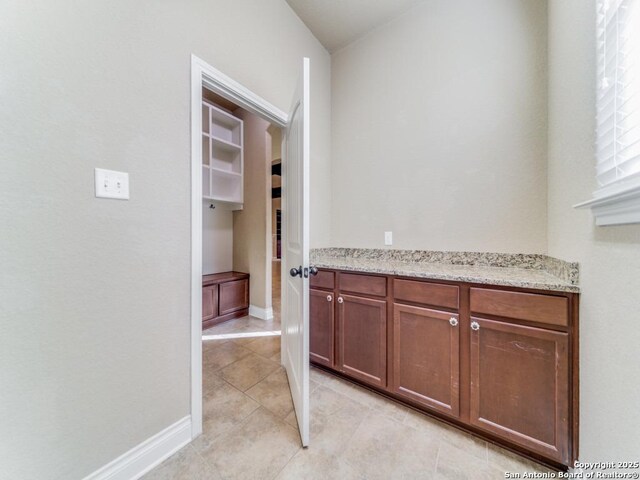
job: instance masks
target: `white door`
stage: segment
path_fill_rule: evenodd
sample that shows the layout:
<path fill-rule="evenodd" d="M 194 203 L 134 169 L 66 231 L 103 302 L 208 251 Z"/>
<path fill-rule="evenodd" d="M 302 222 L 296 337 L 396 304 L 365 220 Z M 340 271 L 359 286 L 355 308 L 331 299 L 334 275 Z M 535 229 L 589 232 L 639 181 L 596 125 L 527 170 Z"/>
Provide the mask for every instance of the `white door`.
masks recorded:
<path fill-rule="evenodd" d="M 310 162 L 309 87 L 309 59 L 304 57 L 302 73 L 295 93 L 283 142 L 282 181 L 283 248 L 282 255 L 282 362 L 286 369 L 303 446 L 307 446 L 309 442 L 309 270 L 309 166 Z"/>

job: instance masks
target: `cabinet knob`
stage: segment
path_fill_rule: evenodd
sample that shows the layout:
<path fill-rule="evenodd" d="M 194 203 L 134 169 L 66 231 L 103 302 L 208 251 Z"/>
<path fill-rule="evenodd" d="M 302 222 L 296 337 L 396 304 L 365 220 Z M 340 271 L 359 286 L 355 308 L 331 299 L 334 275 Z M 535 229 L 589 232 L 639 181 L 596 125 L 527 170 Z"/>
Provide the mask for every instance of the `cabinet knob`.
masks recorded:
<path fill-rule="evenodd" d="M 470 325 L 472 330 L 477 331 L 480 329 L 480 326 L 478 322 L 474 321 L 470 323 L 472 324 Z"/>
<path fill-rule="evenodd" d="M 342 297 L 338 297 L 337 299 L 338 303 L 342 304 L 344 301 Z"/>
<path fill-rule="evenodd" d="M 449 322 L 453 327 L 457 326 L 459 322 L 458 322 L 457 318 L 453 317 L 451 317 L 449 321 Z"/>
<path fill-rule="evenodd" d="M 327 299 L 328 302 L 331 302 L 332 301 L 332 297 L 331 295 L 327 295 L 326 299 Z"/>

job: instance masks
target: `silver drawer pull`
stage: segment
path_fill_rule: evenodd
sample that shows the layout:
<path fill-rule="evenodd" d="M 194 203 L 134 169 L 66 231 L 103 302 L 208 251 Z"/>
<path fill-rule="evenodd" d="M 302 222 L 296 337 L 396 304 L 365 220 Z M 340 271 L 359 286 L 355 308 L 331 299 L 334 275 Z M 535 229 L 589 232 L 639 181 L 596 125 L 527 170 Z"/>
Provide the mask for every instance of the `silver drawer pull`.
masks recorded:
<path fill-rule="evenodd" d="M 470 325 L 472 330 L 477 331 L 480 329 L 480 326 L 478 322 L 474 321 L 470 323 L 472 324 Z"/>
<path fill-rule="evenodd" d="M 337 302 L 338 300 L 338 303 L 342 304 L 344 301 L 342 297 L 338 297 Z"/>
<path fill-rule="evenodd" d="M 457 318 L 453 317 L 451 317 L 449 321 L 449 322 L 453 327 L 457 326 L 459 322 L 458 322 Z"/>
<path fill-rule="evenodd" d="M 332 297 L 331 295 L 327 295 L 326 299 L 327 299 L 328 302 L 331 302 L 332 301 Z"/>

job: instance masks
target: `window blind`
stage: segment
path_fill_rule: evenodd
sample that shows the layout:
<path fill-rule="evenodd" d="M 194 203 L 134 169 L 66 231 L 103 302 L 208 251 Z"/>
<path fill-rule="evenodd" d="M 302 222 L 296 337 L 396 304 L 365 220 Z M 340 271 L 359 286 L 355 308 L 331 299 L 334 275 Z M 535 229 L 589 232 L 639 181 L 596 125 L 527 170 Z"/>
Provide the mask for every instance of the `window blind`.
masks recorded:
<path fill-rule="evenodd" d="M 601 189 L 626 180 L 640 178 L 640 0 L 598 0 L 597 7 L 598 74 L 597 117 L 597 181 Z"/>

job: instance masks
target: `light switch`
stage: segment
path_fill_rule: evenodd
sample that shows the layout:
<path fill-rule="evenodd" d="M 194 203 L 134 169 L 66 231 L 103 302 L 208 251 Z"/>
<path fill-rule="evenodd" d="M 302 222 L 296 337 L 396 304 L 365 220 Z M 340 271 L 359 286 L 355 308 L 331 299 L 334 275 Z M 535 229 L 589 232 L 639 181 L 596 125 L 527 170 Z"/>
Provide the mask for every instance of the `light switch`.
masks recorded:
<path fill-rule="evenodd" d="M 99 198 L 125 199 L 129 199 L 129 177 L 128 173 L 95 168 L 95 195 Z"/>
<path fill-rule="evenodd" d="M 387 231 L 384 235 L 385 241 L 385 245 L 389 246 L 392 245 L 393 241 L 392 240 L 392 233 L 391 231 Z"/>

